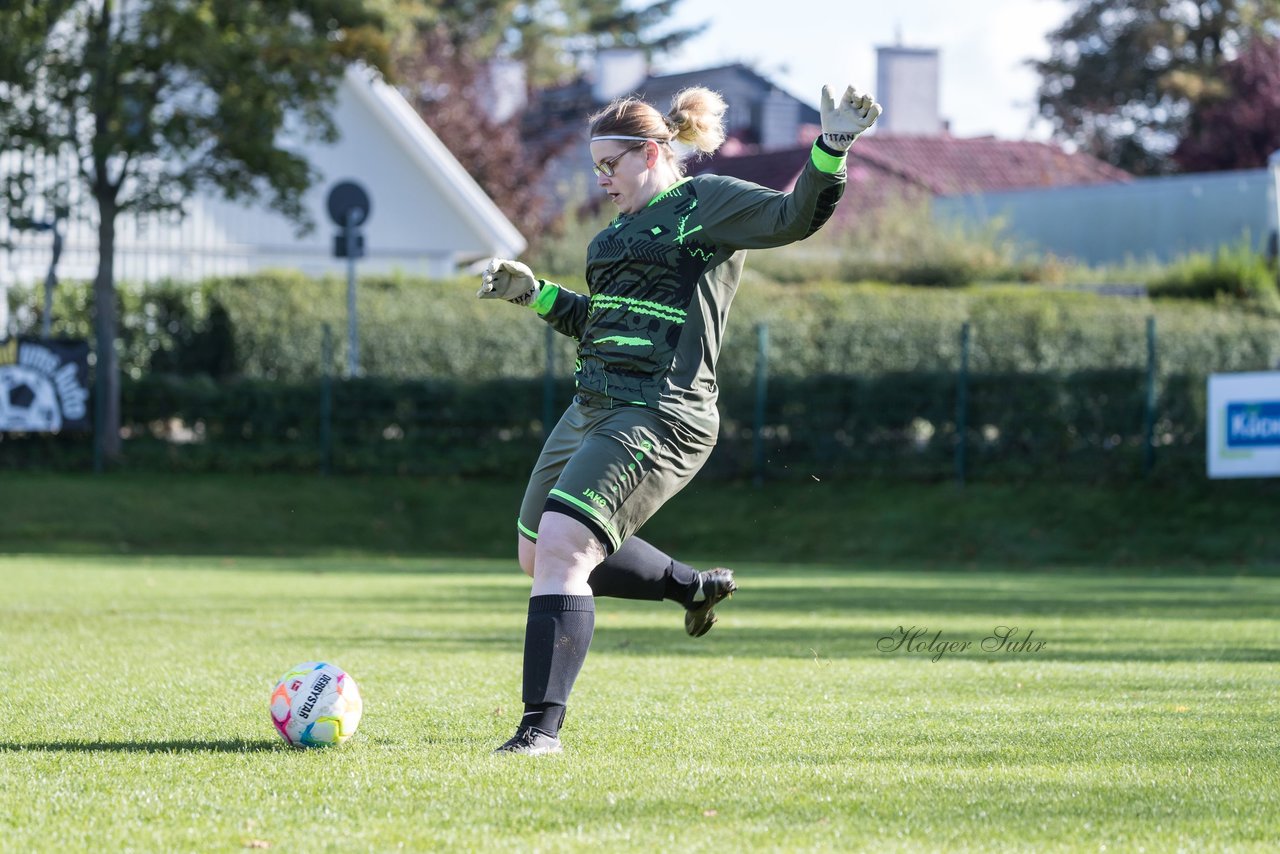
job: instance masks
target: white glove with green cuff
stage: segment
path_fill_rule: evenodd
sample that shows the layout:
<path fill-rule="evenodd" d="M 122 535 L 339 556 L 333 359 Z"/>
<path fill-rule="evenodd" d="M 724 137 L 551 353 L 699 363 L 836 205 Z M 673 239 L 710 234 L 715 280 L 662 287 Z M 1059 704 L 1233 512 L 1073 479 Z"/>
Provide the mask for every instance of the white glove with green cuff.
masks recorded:
<path fill-rule="evenodd" d="M 837 104 L 834 100 L 828 87 L 824 84 L 821 94 L 821 121 L 824 143 L 831 148 L 840 151 L 847 151 L 859 135 L 871 127 L 882 112 L 882 108 L 871 95 L 859 95 L 852 85 L 848 87 Z"/>
<path fill-rule="evenodd" d="M 477 295 L 480 299 L 493 298 L 502 299 L 525 307 L 538 296 L 540 287 L 530 268 L 522 262 L 493 258 L 482 274 L 482 283 Z"/>

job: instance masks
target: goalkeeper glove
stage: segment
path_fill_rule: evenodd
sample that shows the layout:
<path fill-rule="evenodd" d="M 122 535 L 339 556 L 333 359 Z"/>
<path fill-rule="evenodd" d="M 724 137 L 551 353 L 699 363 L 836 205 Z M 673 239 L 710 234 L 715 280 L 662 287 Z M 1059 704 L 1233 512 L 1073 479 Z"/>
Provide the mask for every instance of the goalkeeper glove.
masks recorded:
<path fill-rule="evenodd" d="M 482 283 L 477 295 L 480 299 L 491 298 L 503 299 L 522 306 L 530 304 L 538 295 L 541 286 L 529 267 L 520 262 L 493 258 L 482 274 Z"/>
<path fill-rule="evenodd" d="M 871 95 L 859 95 L 853 87 L 849 86 L 837 104 L 833 99 L 828 87 L 824 84 L 821 94 L 821 122 L 824 142 L 828 147 L 840 151 L 847 151 L 859 135 L 871 127 L 882 112 L 882 108 Z"/>

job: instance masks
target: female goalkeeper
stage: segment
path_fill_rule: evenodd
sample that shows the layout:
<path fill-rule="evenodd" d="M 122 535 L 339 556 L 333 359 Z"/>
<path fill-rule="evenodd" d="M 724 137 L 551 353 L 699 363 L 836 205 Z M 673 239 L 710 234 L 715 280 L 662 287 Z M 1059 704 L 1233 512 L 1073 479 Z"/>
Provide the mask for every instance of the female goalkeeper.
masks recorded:
<path fill-rule="evenodd" d="M 695 152 L 713 153 L 724 140 L 724 101 L 710 89 L 692 88 L 675 95 L 669 114 L 633 97 L 616 101 L 590 119 L 590 149 L 599 186 L 616 206 L 619 214 L 590 244 L 586 272 L 589 294 L 579 294 L 537 277 L 522 263 L 494 258 L 483 274 L 479 295 L 528 306 L 554 328 L 578 341 L 575 399 L 550 434 L 534 469 L 517 518 L 519 562 L 533 579 L 525 639 L 523 683 L 524 714 L 517 733 L 497 751 L 535 755 L 556 752 L 567 701 L 593 636 L 595 595 L 681 602 L 687 631 L 696 638 L 715 623 L 714 606 L 736 589 L 732 573 L 722 568 L 699 573 L 634 536 L 638 529 L 703 466 L 718 435 L 716 366 L 731 302 L 738 286 L 747 249 L 782 246 L 812 235 L 829 219 L 845 188 L 845 151 L 879 116 L 881 107 L 849 86 L 838 103 L 822 88 L 822 132 L 792 192 L 784 193 L 714 174 L 684 178 L 682 163 Z"/>

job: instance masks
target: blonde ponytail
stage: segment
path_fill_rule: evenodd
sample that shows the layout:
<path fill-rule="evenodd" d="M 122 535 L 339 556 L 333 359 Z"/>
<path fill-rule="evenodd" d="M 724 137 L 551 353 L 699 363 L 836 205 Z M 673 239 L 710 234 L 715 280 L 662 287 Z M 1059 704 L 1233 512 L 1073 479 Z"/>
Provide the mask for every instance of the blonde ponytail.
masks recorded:
<path fill-rule="evenodd" d="M 728 106 L 718 93 L 704 87 L 693 87 L 679 91 L 673 98 L 671 108 L 666 117 L 666 123 L 673 133 L 672 142 L 703 154 L 713 154 L 725 141 L 724 114 Z"/>
<path fill-rule="evenodd" d="M 619 98 L 589 118 L 591 137 L 619 136 L 629 139 L 648 139 L 667 144 L 662 146 L 663 154 L 679 174 L 683 174 L 683 163 L 695 154 L 702 155 L 714 153 L 725 141 L 724 114 L 727 108 L 723 98 L 717 93 L 701 86 L 681 90 L 674 96 L 669 113 L 664 117 L 657 108 L 636 97 Z"/>

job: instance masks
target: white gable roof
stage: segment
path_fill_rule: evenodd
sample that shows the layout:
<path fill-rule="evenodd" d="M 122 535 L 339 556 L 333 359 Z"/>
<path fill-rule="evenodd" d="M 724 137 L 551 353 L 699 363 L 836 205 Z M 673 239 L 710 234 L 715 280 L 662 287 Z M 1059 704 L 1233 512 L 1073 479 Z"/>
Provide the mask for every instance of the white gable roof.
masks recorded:
<path fill-rule="evenodd" d="M 264 206 L 246 207 L 208 192 L 189 200 L 187 217 L 180 221 L 122 216 L 117 221 L 116 273 L 118 280 L 191 279 L 271 268 L 296 268 L 311 274 L 340 273 L 346 262 L 331 255 L 336 227 L 329 221 L 325 203 L 329 189 L 341 180 L 358 181 L 370 194 L 372 212 L 364 227 L 366 254 L 359 264 L 360 272 L 393 271 L 443 276 L 486 256 L 517 257 L 526 247 L 526 241 L 399 93 L 366 68 L 351 68 L 340 85 L 332 114 L 341 138 L 332 145 L 310 142 L 298 146 L 320 175 L 302 201 L 318 227 L 299 238 L 292 223 Z M 7 238 L 17 249 L 0 255 L 0 284 L 43 281 L 49 258 L 50 235 L 14 231 L 0 219 L 0 245 Z M 98 267 L 93 200 L 83 195 L 77 200 L 59 269 L 60 279 L 91 278 Z"/>
<path fill-rule="evenodd" d="M 385 235 L 387 247 L 401 253 L 416 245 L 434 253 L 451 253 L 456 264 L 491 255 L 514 257 L 524 251 L 528 243 L 398 92 L 364 69 L 349 70 L 339 101 L 337 116 L 345 139 L 346 156 L 312 160 L 326 174 L 323 191 L 340 179 L 356 180 L 370 192 L 373 211 L 367 238 L 371 257 L 377 235 Z"/>

